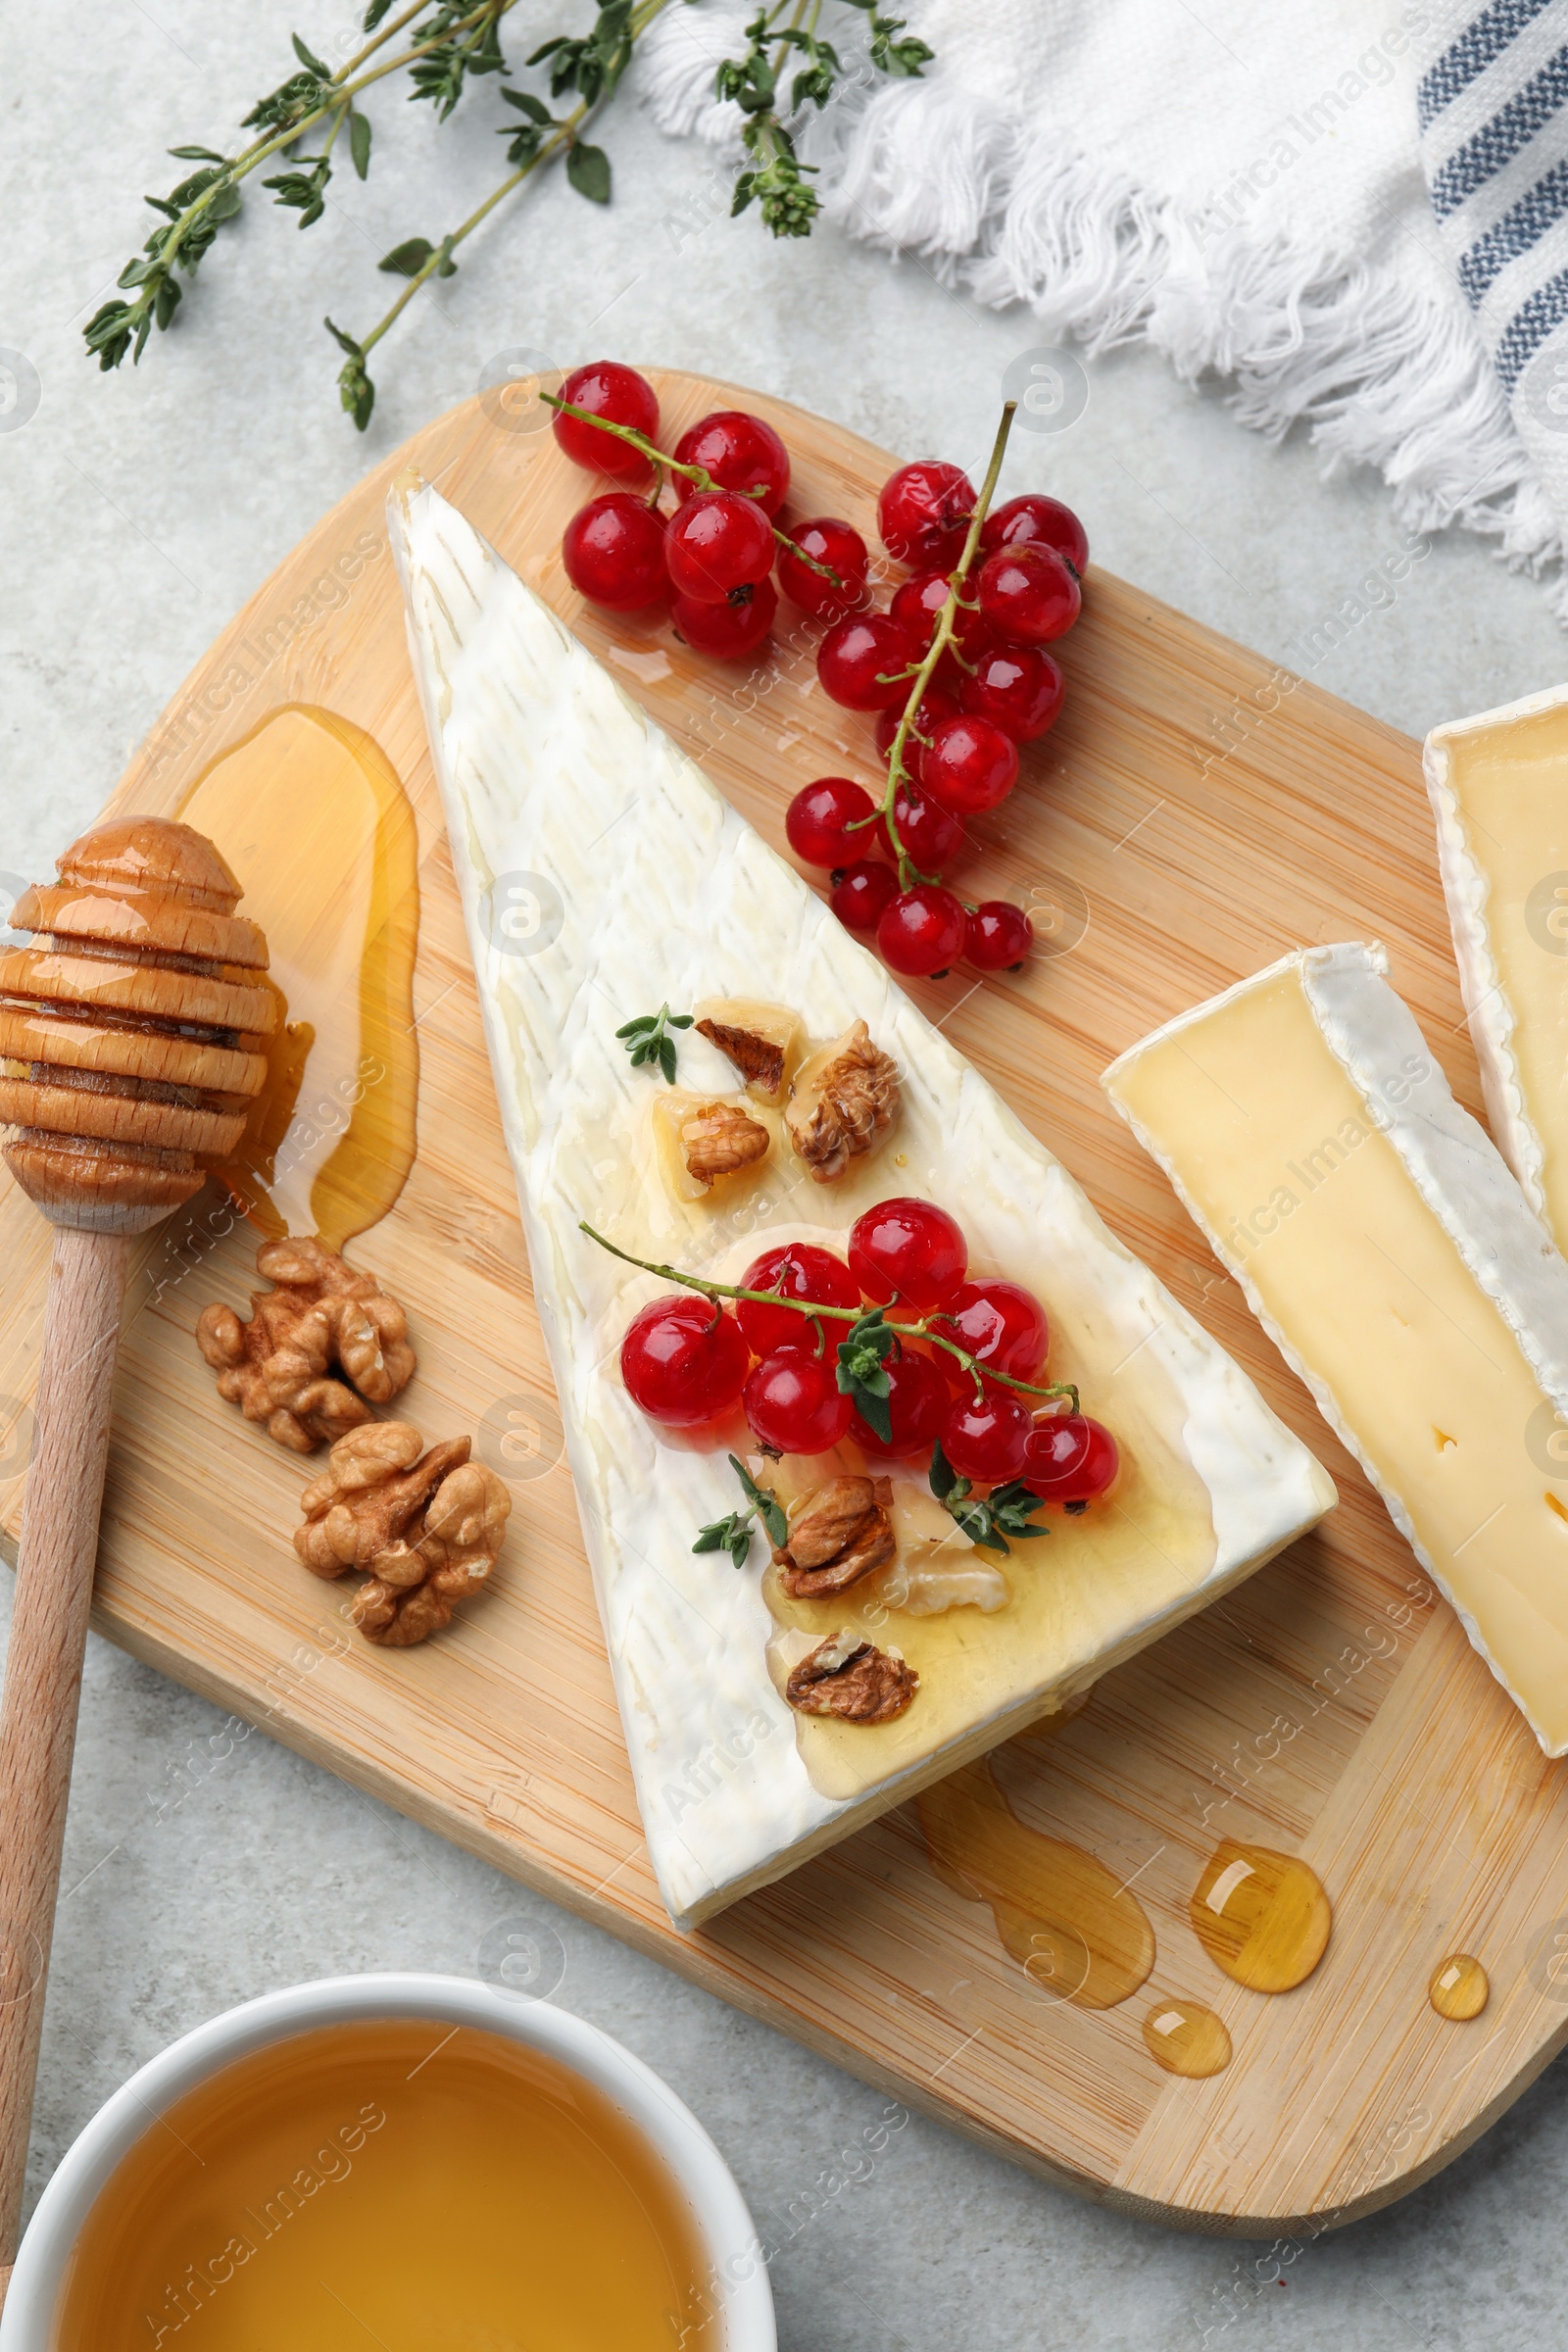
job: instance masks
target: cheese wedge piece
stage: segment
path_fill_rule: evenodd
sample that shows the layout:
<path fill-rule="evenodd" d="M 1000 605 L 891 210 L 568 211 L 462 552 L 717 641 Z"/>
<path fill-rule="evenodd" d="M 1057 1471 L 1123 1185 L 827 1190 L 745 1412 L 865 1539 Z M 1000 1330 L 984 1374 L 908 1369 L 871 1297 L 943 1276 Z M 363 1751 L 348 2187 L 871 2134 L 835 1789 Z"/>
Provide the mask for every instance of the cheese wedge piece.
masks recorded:
<path fill-rule="evenodd" d="M 1477 1050 L 1489 1120 L 1499 1149 L 1560 1248 L 1568 1246 L 1568 687 L 1435 729 L 1426 742 L 1424 764 L 1437 825 L 1440 861 L 1466 1009 Z"/>
<path fill-rule="evenodd" d="M 672 1918 L 689 1927 L 1048 1711 L 1270 1556 L 1330 1507 L 1333 1485 L 1233 1363 L 1105 1229 L 1072 1180 L 812 894 L 449 505 L 427 488 L 394 504 L 391 532 L 406 582 L 413 648 L 483 1004 L 486 1033 L 649 1850 Z M 1121 1443 L 1125 1468 L 1115 1494 L 1012 1552 L 1006 1606 L 899 1611 L 872 1594 L 788 1601 L 760 1543 L 740 1573 L 725 1551 L 693 1554 L 697 1530 L 744 1504 L 724 1454 L 753 1446 L 741 1426 L 702 1445 L 666 1443 L 631 1402 L 618 1377 L 618 1346 L 635 1309 L 670 1287 L 609 1256 L 578 1230 L 583 1218 L 637 1256 L 734 1281 L 762 1248 L 794 1238 L 840 1248 L 861 1209 L 896 1193 L 939 1199 L 962 1218 L 975 1270 L 1004 1272 L 1037 1290 L 1053 1318 L 1054 1377 L 1072 1379 Z M 787 1147 L 720 1199 L 684 1200 L 659 1177 L 647 1140 L 662 1081 L 631 1064 L 614 1029 L 640 1013 L 742 996 L 797 1009 L 809 1040 L 833 1039 L 860 1018 L 902 1068 L 902 1111 L 878 1147 L 833 1183 L 815 1183 Z M 906 1656 L 922 1679 L 911 1706 L 875 1727 L 799 1714 L 782 1695 L 790 1662 L 848 1625 Z M 734 1069 L 695 1029 L 679 1038 L 680 1084 L 727 1096 Z"/>
<path fill-rule="evenodd" d="M 1386 982 L 1383 950 L 1356 944 L 1311 949 L 1291 956 L 1165 1026 L 1112 1064 L 1103 1081 L 1114 1102 L 1163 1167 L 1272 1337 L 1382 1495 L 1392 1515 L 1551 1756 L 1568 1752 L 1568 1460 L 1558 1417 L 1568 1413 L 1568 1271 L 1482 1128 L 1457 1105 L 1410 1012 Z"/>

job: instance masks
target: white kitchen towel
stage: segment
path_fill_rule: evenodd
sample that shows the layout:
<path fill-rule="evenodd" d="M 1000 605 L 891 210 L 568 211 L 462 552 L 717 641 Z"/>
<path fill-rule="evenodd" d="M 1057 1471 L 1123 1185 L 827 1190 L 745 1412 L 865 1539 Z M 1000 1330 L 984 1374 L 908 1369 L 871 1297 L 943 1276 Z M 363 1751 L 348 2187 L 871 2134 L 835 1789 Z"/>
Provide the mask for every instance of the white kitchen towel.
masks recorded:
<path fill-rule="evenodd" d="M 1028 304 L 1049 342 L 1078 342 L 1088 355 L 1146 338 L 1189 380 L 1208 371 L 1229 379 L 1240 418 L 1272 435 L 1303 423 L 1330 464 L 1372 463 L 1392 485 L 1400 521 L 1424 532 L 1455 521 L 1494 537 L 1505 558 L 1536 569 L 1562 560 L 1568 523 L 1568 438 L 1553 468 L 1520 435 L 1520 400 L 1557 421 L 1544 343 L 1507 391 L 1498 373 L 1515 274 L 1532 275 L 1528 258 L 1497 270 L 1475 316 L 1455 274 L 1473 224 L 1493 231 L 1542 178 L 1542 153 L 1563 138 L 1539 57 L 1492 31 L 1490 63 L 1437 105 L 1470 26 L 1513 24 L 1550 54 L 1565 35 L 1568 0 L 1508 0 L 1478 13 L 1472 1 L 1300 0 L 1289 9 L 1241 0 L 913 0 L 899 10 L 937 54 L 919 80 L 852 74 L 841 98 L 800 125 L 802 156 L 817 166 L 826 208 L 851 232 L 918 262 L 991 305 Z M 753 8 L 724 0 L 670 7 L 646 33 L 640 74 L 647 104 L 664 129 L 732 145 L 740 118 L 712 97 L 717 61 L 743 54 Z M 1531 133 L 1488 178 L 1461 164 L 1444 184 L 1466 190 L 1440 223 L 1427 188 L 1417 128 L 1417 85 L 1433 106 L 1426 149 L 1438 172 L 1468 140 L 1483 161 L 1508 139 L 1482 136 L 1520 86 Z M 1568 585 L 1557 575 L 1552 602 L 1568 619 Z"/>
<path fill-rule="evenodd" d="M 1559 525 L 1568 520 L 1568 9 L 1561 0 L 1497 0 L 1476 14 L 1468 7 L 1444 21 L 1444 38 L 1421 76 L 1417 93 L 1422 154 L 1440 229 L 1539 481 Z"/>

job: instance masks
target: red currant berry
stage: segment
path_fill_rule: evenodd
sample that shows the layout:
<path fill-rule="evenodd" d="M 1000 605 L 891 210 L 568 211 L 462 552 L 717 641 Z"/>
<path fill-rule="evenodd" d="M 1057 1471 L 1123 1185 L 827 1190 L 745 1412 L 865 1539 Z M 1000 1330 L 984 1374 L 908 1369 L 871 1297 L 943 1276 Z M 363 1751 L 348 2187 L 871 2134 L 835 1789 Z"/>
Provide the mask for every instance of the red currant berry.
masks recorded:
<path fill-rule="evenodd" d="M 940 873 L 956 854 L 964 838 L 961 819 L 934 797 L 901 785 L 895 796 L 892 822 L 905 855 L 921 872 Z M 885 823 L 882 829 L 890 855 L 897 856 L 891 833 Z"/>
<path fill-rule="evenodd" d="M 610 492 L 591 501 L 572 517 L 563 538 L 563 561 L 568 577 L 580 593 L 596 604 L 613 611 L 636 611 L 665 593 L 669 586 L 663 556 L 664 524 L 646 502 L 627 492 Z"/>
<path fill-rule="evenodd" d="M 965 960 L 979 970 L 1017 969 L 1026 960 L 1034 940 L 1033 925 L 1025 910 L 1008 902 L 994 901 L 981 904 L 969 917 Z"/>
<path fill-rule="evenodd" d="M 953 592 L 947 575 L 940 571 L 921 571 L 911 576 L 896 590 L 890 604 L 891 616 L 906 630 L 923 653 L 929 649 L 944 610 Z M 969 659 L 986 626 L 977 607 L 965 604 L 959 608 L 952 639 Z"/>
<path fill-rule="evenodd" d="M 952 809 L 964 814 L 981 812 L 998 806 L 1011 790 L 1018 775 L 1019 756 L 1016 744 L 996 722 L 962 712 L 939 726 L 924 756 L 921 779 L 928 791 Z"/>
<path fill-rule="evenodd" d="M 1056 550 L 1035 543 L 1004 547 L 987 558 L 978 576 L 978 592 L 982 615 L 994 634 L 1014 641 L 1040 645 L 1054 641 L 1069 631 L 1079 615 L 1082 598 L 1077 574 Z"/>
<path fill-rule="evenodd" d="M 679 463 L 705 468 L 716 487 L 748 495 L 770 517 L 784 502 L 790 482 L 790 461 L 785 445 L 774 429 L 761 418 L 742 411 L 718 411 L 704 418 L 681 435 L 673 453 Z M 676 476 L 676 496 L 683 504 L 697 494 L 688 477 Z"/>
<path fill-rule="evenodd" d="M 1112 1435 L 1100 1423 L 1082 1414 L 1064 1414 L 1035 1423 L 1026 1449 L 1023 1473 L 1031 1490 L 1048 1503 L 1083 1503 L 1108 1491 L 1119 1475 L 1119 1450 Z"/>
<path fill-rule="evenodd" d="M 793 797 L 786 813 L 786 834 L 791 848 L 806 863 L 826 868 L 842 867 L 864 857 L 876 844 L 875 806 L 865 788 L 844 777 L 827 777 L 807 786 Z"/>
<path fill-rule="evenodd" d="M 884 1441 L 857 1409 L 852 1415 L 849 1433 L 868 1455 L 876 1459 L 896 1459 L 928 1454 L 949 1411 L 950 1396 L 947 1384 L 930 1358 L 909 1350 L 888 1358 L 890 1439 Z"/>
<path fill-rule="evenodd" d="M 562 386 L 560 398 L 614 423 L 630 427 L 657 443 L 659 423 L 658 399 L 650 383 L 637 371 L 618 363 L 605 361 L 582 367 L 570 373 Z M 552 429 L 560 447 L 579 465 L 609 475 L 636 478 L 649 470 L 646 459 L 626 442 L 583 420 L 556 412 Z"/>
<path fill-rule="evenodd" d="M 967 1268 L 967 1245 L 959 1224 L 940 1206 L 916 1197 L 896 1197 L 861 1213 L 851 1230 L 848 1249 L 849 1266 L 863 1295 L 875 1303 L 887 1304 L 897 1296 L 901 1302 L 923 1315 L 947 1304 L 963 1282 Z"/>
<path fill-rule="evenodd" d="M 860 932 L 873 932 L 885 907 L 898 894 L 898 878 L 889 866 L 867 859 L 858 859 L 838 873 L 829 901 L 832 910 L 849 929 Z"/>
<path fill-rule="evenodd" d="M 865 601 L 868 558 L 864 540 L 848 523 L 827 516 L 790 525 L 788 535 L 798 549 L 835 572 L 841 585 L 837 586 L 788 547 L 777 550 L 777 574 L 781 588 L 794 603 L 817 617 L 836 620 L 857 610 Z"/>
<path fill-rule="evenodd" d="M 963 952 L 967 934 L 967 913 L 958 898 L 940 885 L 919 884 L 891 900 L 878 921 L 875 943 L 885 962 L 895 971 L 910 977 L 943 976 Z"/>
<path fill-rule="evenodd" d="M 671 582 L 679 597 L 713 605 L 727 602 L 735 591 L 749 588 L 770 572 L 773 547 L 770 523 L 757 503 L 728 490 L 698 494 L 679 509 L 666 527 L 665 554 Z"/>
<path fill-rule="evenodd" d="M 957 706 L 955 698 L 938 687 L 931 687 L 919 704 L 902 755 L 905 771 L 911 781 L 919 781 L 926 747 L 937 726 L 945 719 L 956 714 Z M 874 729 L 875 744 L 885 760 L 889 756 L 903 718 L 907 695 L 877 714 Z"/>
<path fill-rule="evenodd" d="M 838 1390 L 836 1353 L 830 1346 L 820 1357 L 797 1348 L 774 1351 L 760 1361 L 746 1381 L 742 1397 L 747 1421 L 760 1442 L 782 1453 L 812 1454 L 831 1448 L 846 1435 L 853 1412 L 852 1399 Z"/>
<path fill-rule="evenodd" d="M 1064 679 L 1052 656 L 1031 645 L 1006 644 L 992 647 L 978 656 L 973 673 L 964 677 L 958 692 L 963 711 L 990 719 L 1018 744 L 1035 740 L 1054 723 L 1064 701 Z"/>
<path fill-rule="evenodd" d="M 989 1391 L 979 1399 L 971 1391 L 952 1403 L 941 1431 L 941 1444 L 947 1459 L 959 1476 L 991 1485 L 1003 1484 L 1018 1476 L 1023 1468 L 1033 1424 L 1027 1406 L 1007 1391 Z"/>
<path fill-rule="evenodd" d="M 936 1333 L 958 1343 L 987 1369 L 1033 1383 L 1046 1363 L 1049 1350 L 1049 1327 L 1044 1309 L 1031 1291 L 1003 1278 L 977 1277 L 965 1282 L 943 1309 Z"/>
<path fill-rule="evenodd" d="M 764 576 L 754 585 L 748 602 L 710 604 L 679 596 L 671 607 L 671 616 L 678 634 L 693 650 L 722 659 L 740 659 L 752 654 L 767 634 L 777 611 L 777 595 L 771 579 Z"/>
<path fill-rule="evenodd" d="M 861 1302 L 859 1290 L 843 1259 L 812 1244 L 790 1244 L 770 1249 L 752 1263 L 738 1286 L 744 1289 L 776 1291 L 781 1298 L 858 1310 Z M 816 1335 L 809 1319 L 788 1307 L 742 1299 L 736 1307 L 740 1328 L 753 1352 L 760 1356 L 793 1347 L 814 1350 Z M 823 1324 L 830 1347 L 840 1327 L 830 1319 Z"/>
<path fill-rule="evenodd" d="M 979 545 L 987 556 L 1003 546 L 1042 544 L 1062 555 L 1080 576 L 1088 569 L 1089 546 L 1084 526 L 1072 510 L 1058 500 L 1042 494 L 1024 494 L 992 511 L 982 528 Z"/>
<path fill-rule="evenodd" d="M 907 700 L 909 669 L 917 655 L 906 633 L 884 613 L 875 612 L 844 618 L 831 627 L 818 649 L 817 667 L 820 683 L 831 699 L 847 708 L 859 710 L 877 710 Z"/>
<path fill-rule="evenodd" d="M 620 1366 L 625 1387 L 644 1414 L 672 1429 L 698 1427 L 729 1411 L 742 1394 L 751 1355 L 734 1317 L 696 1294 L 668 1294 L 646 1306 L 635 1316 L 621 1344 Z"/>
<path fill-rule="evenodd" d="M 899 468 L 883 485 L 878 502 L 879 526 L 884 545 L 894 560 L 947 572 L 957 563 L 976 501 L 973 487 L 959 466 L 934 460 L 917 462 Z"/>

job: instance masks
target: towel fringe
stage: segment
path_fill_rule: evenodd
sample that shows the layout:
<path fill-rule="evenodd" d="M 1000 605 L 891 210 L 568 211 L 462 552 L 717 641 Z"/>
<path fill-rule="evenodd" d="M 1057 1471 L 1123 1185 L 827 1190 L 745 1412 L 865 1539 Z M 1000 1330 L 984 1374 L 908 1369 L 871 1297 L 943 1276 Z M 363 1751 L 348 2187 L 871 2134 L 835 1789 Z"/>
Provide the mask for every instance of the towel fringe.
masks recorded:
<path fill-rule="evenodd" d="M 1207 228 L 1114 166 L 1088 154 L 1061 125 L 1034 123 L 934 77 L 888 84 L 858 82 L 799 129 L 802 157 L 817 167 L 825 213 L 851 235 L 896 254 L 906 251 L 991 308 L 1027 304 L 1048 339 L 1078 344 L 1091 357 L 1138 339 L 1153 345 L 1188 383 L 1211 374 L 1233 384 L 1228 403 L 1243 423 L 1275 439 L 1302 425 L 1331 472 L 1358 464 L 1377 467 L 1393 491 L 1400 524 L 1426 533 L 1452 523 L 1492 538 L 1502 561 L 1537 573 L 1568 554 L 1485 351 L 1462 307 L 1385 262 L 1365 262 L 1279 226 Z M 670 9 L 643 37 L 637 74 L 644 102 L 661 129 L 724 148 L 737 144 L 739 111 L 711 95 L 717 60 L 744 52 L 747 9 L 724 3 L 708 9 Z M 1568 575 L 1547 590 L 1552 611 L 1568 626 Z"/>

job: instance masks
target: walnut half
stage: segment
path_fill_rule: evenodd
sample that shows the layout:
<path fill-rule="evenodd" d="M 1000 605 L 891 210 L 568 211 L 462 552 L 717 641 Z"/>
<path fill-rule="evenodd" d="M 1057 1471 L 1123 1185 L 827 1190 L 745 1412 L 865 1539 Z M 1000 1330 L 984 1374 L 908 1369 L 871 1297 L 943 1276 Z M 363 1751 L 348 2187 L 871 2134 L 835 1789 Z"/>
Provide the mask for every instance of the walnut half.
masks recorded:
<path fill-rule="evenodd" d="M 707 1189 L 718 1178 L 736 1172 L 760 1160 L 769 1151 L 771 1139 L 768 1129 L 734 1105 L 709 1102 L 681 1123 L 680 1142 L 688 1173 Z"/>
<path fill-rule="evenodd" d="M 800 1711 L 872 1726 L 894 1720 L 907 1709 L 919 1686 L 919 1676 L 897 1652 L 880 1650 L 848 1628 L 813 1648 L 791 1672 L 786 1683 L 786 1698 Z"/>
<path fill-rule="evenodd" d="M 354 1621 L 367 1639 L 385 1646 L 410 1646 L 449 1624 L 456 1603 L 486 1581 L 496 1561 L 511 1509 L 511 1497 L 503 1482 L 484 1466 L 470 1462 L 468 1438 L 441 1442 L 425 1451 L 419 1432 L 408 1423 L 375 1422 L 350 1432 L 333 1445 L 324 1471 L 301 1494 L 305 1522 L 294 1534 L 295 1548 L 306 1568 L 328 1580 L 356 1568 L 370 1576 L 353 1603 Z"/>
<path fill-rule="evenodd" d="M 858 1019 L 841 1038 L 814 1054 L 797 1074 L 785 1114 L 794 1148 L 814 1180 L 825 1184 L 843 1175 L 851 1160 L 871 1151 L 892 1125 L 900 1103 L 897 1064 L 871 1040 L 866 1022 Z"/>
<path fill-rule="evenodd" d="M 895 1558 L 896 1543 L 888 1511 L 893 1492 L 889 1480 L 847 1475 L 828 1481 L 806 1498 L 790 1521 L 788 1546 L 773 1553 L 783 1592 L 793 1599 L 828 1598 L 842 1592 Z"/>
<path fill-rule="evenodd" d="M 285 1239 L 264 1244 L 257 1255 L 258 1272 L 275 1287 L 252 1296 L 252 1320 L 244 1322 L 229 1305 L 215 1302 L 203 1308 L 196 1325 L 197 1346 L 217 1374 L 219 1393 L 286 1448 L 306 1453 L 371 1420 L 370 1404 L 387 1402 L 407 1385 L 416 1367 L 403 1308 L 370 1274 L 359 1272 L 312 1239 Z"/>

